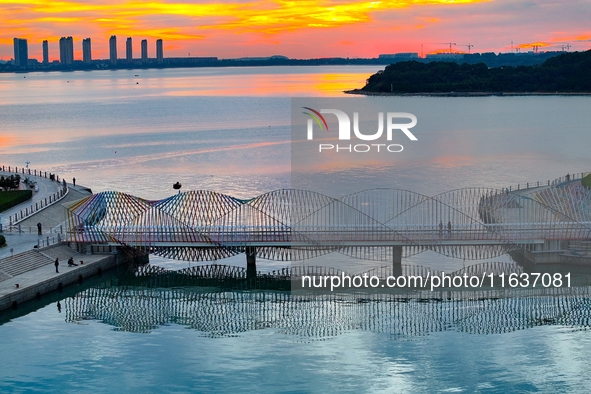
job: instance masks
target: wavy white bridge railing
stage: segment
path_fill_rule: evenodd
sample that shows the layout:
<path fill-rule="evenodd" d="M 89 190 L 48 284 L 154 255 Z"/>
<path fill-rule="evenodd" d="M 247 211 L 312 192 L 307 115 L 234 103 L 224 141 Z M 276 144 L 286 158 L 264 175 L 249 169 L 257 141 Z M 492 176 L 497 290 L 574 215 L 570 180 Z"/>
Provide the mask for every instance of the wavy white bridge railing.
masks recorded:
<path fill-rule="evenodd" d="M 591 192 L 579 183 L 509 192 L 484 188 L 459 189 L 430 197 L 401 189 L 376 189 L 359 192 L 338 199 L 310 191 L 291 189 L 276 190 L 246 201 L 211 191 L 194 191 L 178 194 L 160 201 L 148 201 L 120 192 L 107 192 L 96 194 L 68 206 L 68 240 L 72 242 L 97 243 L 119 243 L 175 258 L 194 260 L 217 259 L 256 247 L 258 256 L 277 259 L 298 259 L 335 251 L 353 256 L 388 261 L 391 247 L 404 246 L 406 255 L 432 250 L 457 257 L 477 258 L 504 253 L 516 247 L 556 240 L 587 240 L 591 233 Z"/>

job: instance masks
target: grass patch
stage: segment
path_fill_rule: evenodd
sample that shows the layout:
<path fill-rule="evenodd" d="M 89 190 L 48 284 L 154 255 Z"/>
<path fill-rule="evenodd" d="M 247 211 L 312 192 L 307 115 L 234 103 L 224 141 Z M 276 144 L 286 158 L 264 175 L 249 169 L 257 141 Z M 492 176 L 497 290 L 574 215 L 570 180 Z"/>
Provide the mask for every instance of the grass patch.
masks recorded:
<path fill-rule="evenodd" d="M 19 204 L 32 198 L 32 190 L 18 190 L 14 191 L 0 191 L 0 213 L 10 208 Z"/>
<path fill-rule="evenodd" d="M 582 178 L 581 182 L 583 186 L 585 186 L 587 188 L 591 188 L 591 173 Z"/>

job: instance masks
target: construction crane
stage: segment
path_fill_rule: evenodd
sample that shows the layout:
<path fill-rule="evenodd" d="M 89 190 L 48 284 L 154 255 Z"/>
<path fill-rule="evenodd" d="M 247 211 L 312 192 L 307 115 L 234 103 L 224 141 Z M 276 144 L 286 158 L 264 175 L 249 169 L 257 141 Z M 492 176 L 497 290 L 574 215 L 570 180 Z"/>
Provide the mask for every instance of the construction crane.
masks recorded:
<path fill-rule="evenodd" d="M 449 45 L 449 53 L 452 53 L 452 45 L 457 45 L 456 43 L 448 42 L 444 43 L 431 43 L 429 44 L 438 45 Z"/>
<path fill-rule="evenodd" d="M 474 45 L 469 43 L 470 44 L 462 44 L 458 45 L 461 46 L 468 47 L 469 55 L 471 52 L 471 48 L 475 46 Z"/>

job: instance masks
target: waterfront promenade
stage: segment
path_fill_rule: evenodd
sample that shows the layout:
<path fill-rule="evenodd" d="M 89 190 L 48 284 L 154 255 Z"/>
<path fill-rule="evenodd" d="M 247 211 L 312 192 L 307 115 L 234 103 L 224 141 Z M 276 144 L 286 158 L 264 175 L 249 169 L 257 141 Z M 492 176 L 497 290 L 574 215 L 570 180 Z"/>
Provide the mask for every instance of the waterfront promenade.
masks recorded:
<path fill-rule="evenodd" d="M 102 255 L 98 254 L 86 255 L 78 253 L 64 245 L 59 244 L 42 249 L 33 249 L 0 260 L 0 311 L 10 308 L 15 308 L 23 302 L 34 299 L 40 299 L 44 294 L 61 289 L 65 286 L 77 282 L 81 283 L 84 279 L 113 267 L 118 263 L 115 255 Z M 54 260 L 59 257 L 59 274 L 55 271 Z M 71 256 L 77 266 L 68 267 L 67 261 Z"/>
<path fill-rule="evenodd" d="M 41 298 L 44 294 L 61 289 L 66 285 L 83 281 L 87 277 L 97 274 L 115 266 L 119 262 L 116 254 L 96 254 L 88 255 L 79 253 L 60 243 L 59 231 L 65 219 L 65 209 L 62 204 L 81 199 L 91 194 L 87 188 L 68 184 L 68 193 L 61 199 L 26 218 L 12 226 L 5 226 L 2 234 L 6 239 L 7 245 L 0 249 L 0 310 L 16 307 L 24 301 Z M 33 177 L 40 189 L 34 194 L 33 199 L 20 204 L 1 214 L 5 217 L 17 214 L 25 207 L 38 203 L 63 188 L 63 184 L 40 177 Z M 40 221 L 43 226 L 43 235 L 37 235 L 37 225 Z M 70 257 L 74 257 L 75 266 L 68 267 L 67 261 Z M 60 261 L 57 274 L 54 264 L 56 257 Z M 9 175 L 12 173 L 2 173 L 2 175 Z"/>
<path fill-rule="evenodd" d="M 68 193 L 62 199 L 24 219 L 17 224 L 12 226 L 8 225 L 8 220 L 6 219 L 10 214 L 14 215 L 32 204 L 31 200 L 27 201 L 12 208 L 0 214 L 5 217 L 2 235 L 6 238 L 7 246 L 0 248 L 0 259 L 32 249 L 35 245 L 40 246 L 47 246 L 57 242 L 57 236 L 66 218 L 65 208 L 61 205 L 81 199 L 92 194 L 83 186 L 68 184 Z M 39 196 L 34 195 L 34 201 L 39 201 L 49 194 L 55 193 L 56 188 L 62 188 L 61 184 L 47 180 L 47 182 L 43 182 L 44 188 L 40 187 Z M 37 235 L 37 223 L 42 223 L 42 236 Z"/>
<path fill-rule="evenodd" d="M 29 188 L 24 184 L 24 180 L 28 178 L 30 181 L 35 182 L 35 187 L 31 199 L 6 210 L 0 213 L 0 223 L 4 230 L 12 226 L 17 225 L 34 213 L 42 210 L 56 203 L 65 197 L 68 193 L 69 187 L 64 188 L 64 184 L 51 179 L 45 176 L 47 173 L 38 172 L 39 175 L 33 175 L 37 172 L 30 172 L 27 168 L 24 173 L 22 168 L 17 172 L 11 167 L 2 166 L 0 169 L 0 176 L 7 177 L 18 174 L 21 178 L 20 190 L 25 190 Z"/>

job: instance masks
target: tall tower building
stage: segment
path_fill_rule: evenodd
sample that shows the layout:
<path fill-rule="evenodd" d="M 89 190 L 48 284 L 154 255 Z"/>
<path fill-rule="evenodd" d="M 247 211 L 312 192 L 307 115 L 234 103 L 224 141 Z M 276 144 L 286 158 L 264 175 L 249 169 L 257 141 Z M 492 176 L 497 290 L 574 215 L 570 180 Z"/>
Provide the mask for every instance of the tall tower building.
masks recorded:
<path fill-rule="evenodd" d="M 60 61 L 61 65 L 65 66 L 73 64 L 73 39 L 70 35 L 69 37 L 61 37 L 59 41 L 60 55 Z"/>
<path fill-rule="evenodd" d="M 43 64 L 47 64 L 49 63 L 48 52 L 48 42 L 47 40 L 43 40 L 42 44 L 43 56 Z"/>
<path fill-rule="evenodd" d="M 27 40 L 19 38 L 14 38 L 13 43 L 14 41 L 14 65 L 21 68 L 27 68 L 28 64 L 28 47 Z"/>
<path fill-rule="evenodd" d="M 162 39 L 158 39 L 156 42 L 156 56 L 158 64 L 163 62 L 163 43 Z"/>
<path fill-rule="evenodd" d="M 141 57 L 142 63 L 147 63 L 148 57 L 148 46 L 146 38 L 141 41 Z"/>
<path fill-rule="evenodd" d="M 126 58 L 127 62 L 132 62 L 133 58 L 132 43 L 132 38 L 130 37 L 128 37 L 126 41 Z"/>
<path fill-rule="evenodd" d="M 110 60 L 111 64 L 115 65 L 117 62 L 117 51 L 116 36 L 114 35 L 110 37 L 109 42 Z"/>
<path fill-rule="evenodd" d="M 92 60 L 91 53 L 91 39 L 89 38 L 85 38 L 87 39 L 83 39 L 82 45 L 83 53 L 83 63 L 86 64 L 91 64 Z"/>

